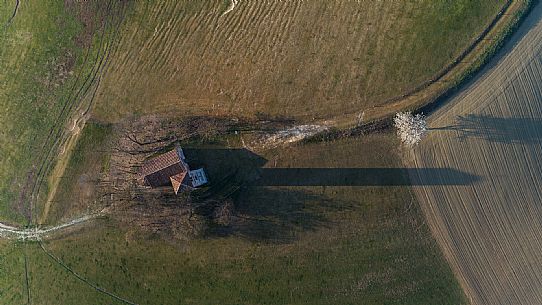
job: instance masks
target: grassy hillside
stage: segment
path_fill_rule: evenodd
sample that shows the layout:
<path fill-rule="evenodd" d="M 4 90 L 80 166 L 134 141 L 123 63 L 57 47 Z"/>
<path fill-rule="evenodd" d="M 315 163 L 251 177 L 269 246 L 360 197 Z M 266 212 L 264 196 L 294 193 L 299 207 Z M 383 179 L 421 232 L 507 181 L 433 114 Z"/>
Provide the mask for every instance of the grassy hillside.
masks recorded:
<path fill-rule="evenodd" d="M 204 236 L 187 241 L 165 241 L 161 236 L 135 231 L 133 227 L 125 227 L 112 220 L 102 220 L 83 230 L 60 236 L 44 243 L 45 247 L 72 269 L 94 283 L 117 295 L 139 304 L 434 304 L 461 304 L 465 301 L 458 285 L 426 227 L 409 187 L 328 186 L 300 187 L 253 187 L 245 188 L 236 198 L 236 211 L 240 221 L 226 228 L 210 227 Z M 262 154 L 270 167 L 289 168 L 375 168 L 401 167 L 394 134 L 378 134 L 364 137 L 268 151 Z M 30 245 L 32 260 L 30 269 L 33 295 L 40 296 L 44 304 L 79 300 L 79 304 L 95 304 L 94 288 L 66 290 L 64 282 L 74 278 L 63 267 L 45 259 L 37 245 Z M 69 178 L 76 182 L 83 171 Z M 46 277 L 52 278 L 49 282 L 37 280 Z"/>
<path fill-rule="evenodd" d="M 95 115 L 106 121 L 142 113 L 177 113 L 181 115 L 207 114 L 240 116 L 262 114 L 292 117 L 307 120 L 361 112 L 382 104 L 429 79 L 451 62 L 487 26 L 504 4 L 505 0 L 459 1 L 264 1 L 249 0 L 240 1 L 233 11 L 224 16 L 224 0 L 208 1 L 166 1 L 137 3 L 122 29 L 122 40 L 99 96 Z"/>
<path fill-rule="evenodd" d="M 76 63 L 74 38 L 81 26 L 66 13 L 64 6 L 61 2 L 24 1 L 21 6 L 12 24 L 0 34 L 0 106 L 2 110 L 0 114 L 0 170 L 0 214 L 4 219 L 19 220 L 29 212 L 16 194 L 22 191 L 31 173 L 34 160 L 33 155 L 39 151 L 62 106 L 61 99 L 67 92 L 71 84 L 64 74 L 72 73 Z"/>
<path fill-rule="evenodd" d="M 22 1 L 12 22 L 9 26 L 1 28 L 0 39 L 0 128 L 0 209 L 1 220 L 15 222 L 30 221 L 35 211 L 32 204 L 38 196 L 38 186 L 45 193 L 47 181 L 46 176 L 59 153 L 59 148 L 68 135 L 74 131 L 74 122 L 85 109 L 81 102 L 95 81 L 104 57 L 110 35 L 101 35 L 106 25 L 106 18 L 101 10 L 106 6 L 107 2 L 97 0 L 80 2 L 68 1 Z M 11 11 L 13 7 L 5 0 L 2 5 L 2 16 L 6 15 L 5 10 Z M 109 11 L 114 12 L 113 5 Z"/>
<path fill-rule="evenodd" d="M 34 223 L 45 201 L 48 185 L 58 185 L 56 200 L 49 214 L 53 221 L 85 211 L 95 194 L 92 184 L 109 165 L 98 144 L 107 142 L 116 125 L 87 124 L 76 147 L 63 155 L 63 145 L 80 131 L 78 125 L 92 115 L 97 121 L 115 122 L 123 118 L 149 113 L 177 117 L 196 115 L 216 116 L 286 116 L 301 120 L 310 120 L 370 109 L 430 78 L 462 51 L 503 6 L 505 0 L 493 1 L 271 1 L 243 0 L 226 16 L 227 1 L 130 1 L 128 15 L 121 27 L 115 22 L 121 1 L 47 1 L 23 0 L 11 25 L 2 29 L 0 40 L 0 207 L 0 221 Z M 465 302 L 462 292 L 429 233 L 409 187 L 330 186 L 296 187 L 249 187 L 243 188 L 235 201 L 241 221 L 228 228 L 210 228 L 204 236 L 187 241 L 165 241 L 162 236 L 140 233 L 111 219 L 96 221 L 93 226 L 44 241 L 48 254 L 36 243 L 2 242 L 0 246 L 0 304 L 32 302 L 42 304 L 112 304 L 116 301 L 92 285 L 141 304 L 308 304 L 456 304 Z M 270 167 L 348 168 L 401 167 L 393 134 L 377 134 L 364 137 L 264 151 Z M 48 183 L 48 175 L 59 157 L 68 165 L 59 184 Z M 10 17 L 13 8 L 4 1 L 0 7 L 0 18 Z"/>

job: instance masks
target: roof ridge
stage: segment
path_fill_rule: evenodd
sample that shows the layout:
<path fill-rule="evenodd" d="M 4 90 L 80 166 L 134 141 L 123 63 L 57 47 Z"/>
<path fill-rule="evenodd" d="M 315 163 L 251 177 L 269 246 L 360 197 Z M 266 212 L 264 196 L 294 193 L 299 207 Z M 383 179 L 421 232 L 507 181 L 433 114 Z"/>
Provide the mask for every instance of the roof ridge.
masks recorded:
<path fill-rule="evenodd" d="M 181 164 L 184 170 L 187 171 L 175 148 L 161 155 L 152 158 L 144 162 L 141 172 L 142 176 L 147 176 L 157 172 L 175 164 Z"/>

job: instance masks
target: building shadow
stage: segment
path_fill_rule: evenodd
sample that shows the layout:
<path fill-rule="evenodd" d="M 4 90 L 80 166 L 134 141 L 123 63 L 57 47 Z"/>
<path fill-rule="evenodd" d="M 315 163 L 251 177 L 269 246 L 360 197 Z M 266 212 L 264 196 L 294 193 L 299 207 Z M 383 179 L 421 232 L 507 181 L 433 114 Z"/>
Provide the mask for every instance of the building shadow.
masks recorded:
<path fill-rule="evenodd" d="M 325 192 L 326 187 L 397 187 L 411 185 L 440 185 L 444 184 L 467 185 L 478 181 L 479 177 L 451 169 L 430 168 L 426 169 L 400 168 L 268 168 L 266 159 L 246 149 L 200 148 L 183 148 L 189 164 L 204 167 L 209 176 L 210 184 L 207 188 L 196 191 L 202 203 L 197 209 L 197 214 L 211 216 L 215 208 L 223 201 L 232 200 L 235 212 L 234 220 L 227 225 L 212 223 L 205 234 L 209 238 L 232 236 L 238 236 L 252 241 L 274 243 L 288 243 L 296 239 L 299 233 L 330 226 L 332 221 L 327 215 L 331 215 L 335 212 L 347 212 L 355 208 L 360 202 L 350 202 Z"/>
<path fill-rule="evenodd" d="M 265 167 L 268 160 L 242 147 L 241 149 L 184 149 L 189 163 L 204 167 L 208 173 L 211 181 L 220 181 L 228 173 L 235 175 L 229 178 L 242 186 L 256 186 L 260 187 L 271 186 L 402 186 L 413 185 L 417 186 L 430 185 L 468 185 L 479 181 L 480 177 L 451 168 L 279 168 Z"/>
<path fill-rule="evenodd" d="M 468 138 L 479 138 L 491 142 L 513 144 L 539 144 L 542 139 L 542 118 L 509 118 L 493 117 L 485 115 L 468 115 L 466 116 L 459 116 L 455 125 L 436 128 L 430 128 L 430 130 L 443 130 L 456 131 L 461 140 Z"/>
<path fill-rule="evenodd" d="M 261 172 L 261 176 L 259 180 L 254 181 L 253 185 L 260 186 L 406 186 L 410 185 L 414 186 L 443 185 L 467 185 L 472 184 L 481 179 L 477 176 L 473 175 L 449 168 L 423 168 L 419 169 L 415 168 L 264 168 Z"/>

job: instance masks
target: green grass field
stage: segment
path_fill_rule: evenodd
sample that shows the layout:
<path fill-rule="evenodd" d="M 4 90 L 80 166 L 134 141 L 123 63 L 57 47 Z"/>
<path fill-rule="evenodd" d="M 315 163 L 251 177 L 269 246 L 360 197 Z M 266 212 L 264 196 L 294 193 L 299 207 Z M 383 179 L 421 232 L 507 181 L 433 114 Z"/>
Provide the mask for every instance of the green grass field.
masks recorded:
<path fill-rule="evenodd" d="M 238 213 L 244 220 L 226 230 L 209 229 L 203 237 L 186 241 L 169 242 L 157 235 L 137 233 L 111 219 L 98 220 L 88 227 L 44 241 L 44 246 L 74 271 L 110 292 L 139 304 L 357 304 L 465 304 L 461 290 L 425 225 L 417 204 L 408 186 L 402 187 L 247 187 L 237 196 L 236 205 Z M 397 142 L 393 134 L 377 134 L 369 136 L 267 151 L 260 155 L 270 162 L 266 166 L 330 168 L 402 167 L 398 157 Z M 105 296 L 80 282 L 62 267 L 46 256 L 37 244 L 29 244 L 31 291 L 44 304 L 69 304 L 75 300 L 80 304 L 95 304 Z M 78 176 L 70 178 L 75 182 Z"/>
<path fill-rule="evenodd" d="M 22 304 L 25 302 L 27 293 L 25 283 L 25 279 L 24 244 L 2 240 L 0 243 L 0 304 Z"/>
<path fill-rule="evenodd" d="M 116 122 L 147 114 L 174 117 L 206 116 L 239 117 L 291 117 L 301 122 L 371 109 L 431 78 L 461 52 L 505 4 L 506 0 L 459 1 L 240 1 L 235 10 L 222 17 L 228 3 L 222 0 L 133 2 L 83 1 L 22 1 L 12 24 L 0 34 L 0 222 L 18 223 L 37 222 L 42 214 L 47 225 L 93 210 L 96 188 L 91 184 L 109 169 L 109 157 L 102 144 L 114 139 Z M 409 186 L 382 187 L 356 186 L 270 187 L 246 186 L 234 197 L 239 220 L 233 226 L 209 226 L 202 237 L 175 242 L 161 236 L 137 231 L 111 216 L 43 241 L 45 248 L 65 263 L 64 267 L 44 252 L 38 243 L 0 240 L 0 304 L 76 304 L 123 304 L 91 286 L 95 284 L 114 294 L 140 304 L 466 304 L 467 300 L 430 234 Z M 260 152 L 272 168 L 347 168 L 402 167 L 396 136 L 387 132 L 327 142 L 317 142 Z M 94 106 L 85 119 L 90 118 L 76 145 L 61 153 L 68 138 L 79 130 L 76 125 L 87 106 Z M 58 160 L 66 162 L 66 170 L 58 174 L 58 186 L 48 178 Z M 5 0 L 0 3 L 0 19 L 10 17 L 14 6 Z M 57 191 L 50 206 L 43 205 L 52 187 Z M 70 272 L 80 274 L 86 283 Z"/>
<path fill-rule="evenodd" d="M 0 155 L 0 214 L 3 220 L 22 221 L 24 215 L 29 212 L 22 202 L 18 207 L 18 195 L 24 188 L 35 164 L 34 154 L 40 151 L 49 131 L 59 114 L 63 104 L 63 97 L 67 95 L 72 82 L 71 78 L 64 79 L 64 73 L 73 73 L 79 59 L 73 39 L 81 27 L 65 10 L 64 6 L 61 2 L 23 1 L 11 26 L 0 34 L 0 106 L 2 110 L 0 114 Z M 5 8 L 13 8 L 6 3 Z"/>
<path fill-rule="evenodd" d="M 103 30 L 111 25 L 110 18 L 102 13 L 107 1 L 95 1 L 80 2 L 22 1 L 11 24 L 0 32 L 0 130 L 0 216 L 3 221 L 18 222 L 29 222 L 41 207 L 35 206 L 35 202 L 43 201 L 47 192 L 48 182 L 47 176 L 60 154 L 61 148 L 68 136 L 73 133 L 74 122 L 90 102 L 89 93 L 99 74 L 107 49 L 111 44 L 111 32 Z M 12 10 L 13 6 L 5 2 L 1 11 L 4 16 L 6 10 Z M 116 11 L 115 6 L 110 6 L 108 14 Z"/>

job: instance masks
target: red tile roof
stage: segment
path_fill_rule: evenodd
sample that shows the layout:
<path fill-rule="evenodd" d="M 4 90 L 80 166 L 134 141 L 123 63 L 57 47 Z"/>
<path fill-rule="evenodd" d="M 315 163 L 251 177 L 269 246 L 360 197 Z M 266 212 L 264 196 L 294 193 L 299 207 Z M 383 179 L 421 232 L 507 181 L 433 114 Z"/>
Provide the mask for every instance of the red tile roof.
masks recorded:
<path fill-rule="evenodd" d="M 148 160 L 144 163 L 142 167 L 141 174 L 144 177 L 160 171 L 175 164 L 181 163 L 181 161 L 176 150 L 173 150 L 166 153 L 156 157 Z"/>
<path fill-rule="evenodd" d="M 178 192 L 181 186 L 183 181 L 187 174 L 187 172 L 183 172 L 183 173 L 178 174 L 170 177 L 171 182 L 174 190 L 175 194 L 178 194 Z"/>

